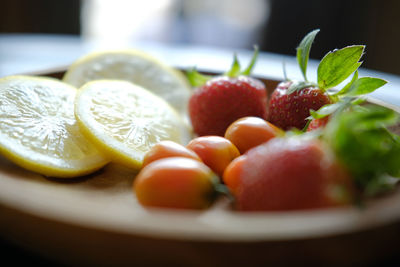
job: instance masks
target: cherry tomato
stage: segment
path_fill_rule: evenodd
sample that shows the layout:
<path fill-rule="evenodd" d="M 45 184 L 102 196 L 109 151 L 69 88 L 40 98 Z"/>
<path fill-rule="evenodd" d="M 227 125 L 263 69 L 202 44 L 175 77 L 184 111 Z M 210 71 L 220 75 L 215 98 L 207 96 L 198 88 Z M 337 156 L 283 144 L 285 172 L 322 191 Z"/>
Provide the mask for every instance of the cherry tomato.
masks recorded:
<path fill-rule="evenodd" d="M 193 159 L 181 157 L 171 157 L 157 160 L 149 164 L 142 169 L 134 180 L 133 189 L 140 204 L 150 207 L 158 207 L 182 209 L 203 209 L 209 207 L 216 196 L 215 189 L 215 184 L 218 183 L 218 177 L 203 163 Z"/>
<path fill-rule="evenodd" d="M 232 123 L 227 129 L 225 133 L 225 137 L 233 143 L 237 147 L 241 154 L 245 153 L 245 152 L 254 147 L 266 142 L 275 137 L 284 134 L 282 130 L 270 123 L 260 118 L 256 117 L 244 117 Z"/>
<path fill-rule="evenodd" d="M 201 137 L 198 137 L 190 141 L 186 148 L 194 151 L 202 160 L 205 164 L 209 167 L 217 174 L 222 177 L 223 173 L 225 169 L 232 160 L 240 155 L 240 153 L 236 147 L 228 139 L 218 136 L 205 136 Z"/>
<path fill-rule="evenodd" d="M 193 151 L 188 149 L 184 146 L 172 141 L 161 141 L 152 147 L 145 155 L 143 161 L 143 167 L 154 161 L 162 158 L 173 157 L 180 157 L 191 158 L 195 160 L 201 161 L 200 157 L 194 152 Z"/>

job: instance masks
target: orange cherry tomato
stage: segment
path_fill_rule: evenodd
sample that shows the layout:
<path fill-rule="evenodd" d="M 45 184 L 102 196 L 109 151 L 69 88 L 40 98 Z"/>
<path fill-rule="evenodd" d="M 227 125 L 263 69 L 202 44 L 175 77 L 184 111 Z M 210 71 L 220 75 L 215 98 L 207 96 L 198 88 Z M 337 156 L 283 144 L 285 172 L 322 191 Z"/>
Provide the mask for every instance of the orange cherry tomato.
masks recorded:
<path fill-rule="evenodd" d="M 133 190 L 140 204 L 149 207 L 157 207 L 183 209 L 203 209 L 209 207 L 216 196 L 215 189 L 215 184 L 218 183 L 218 177 L 203 163 L 193 159 L 181 157 L 171 157 L 157 160 L 149 164 L 142 169 L 134 180 L 133 186 Z"/>
<path fill-rule="evenodd" d="M 145 154 L 142 165 L 143 167 L 156 160 L 169 157 L 180 157 L 191 158 L 195 160 L 201 161 L 200 157 L 194 152 L 193 151 L 188 149 L 184 146 L 172 141 L 161 141 L 155 145 Z"/>
<path fill-rule="evenodd" d="M 186 148 L 194 151 L 202 160 L 205 164 L 209 167 L 217 174 L 222 177 L 223 173 L 225 169 L 232 160 L 240 155 L 240 153 L 236 147 L 228 139 L 218 136 L 201 136 L 203 137 L 198 137 L 190 141 Z"/>
<path fill-rule="evenodd" d="M 233 122 L 227 129 L 225 133 L 225 137 L 233 143 L 237 147 L 241 154 L 245 153 L 245 152 L 254 147 L 266 142 L 275 137 L 283 134 L 283 130 L 280 129 L 274 125 L 260 118 L 256 117 L 244 117 Z"/>

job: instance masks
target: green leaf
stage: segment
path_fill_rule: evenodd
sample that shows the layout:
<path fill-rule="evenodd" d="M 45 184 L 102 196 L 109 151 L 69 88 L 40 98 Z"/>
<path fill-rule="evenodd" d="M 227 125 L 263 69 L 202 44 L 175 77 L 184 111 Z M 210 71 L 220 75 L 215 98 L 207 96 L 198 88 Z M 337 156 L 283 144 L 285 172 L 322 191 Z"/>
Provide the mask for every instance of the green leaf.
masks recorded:
<path fill-rule="evenodd" d="M 351 102 L 352 105 L 359 105 L 365 102 L 367 100 L 364 98 L 358 97 L 360 98 L 356 98 L 353 100 Z"/>
<path fill-rule="evenodd" d="M 370 93 L 381 87 L 387 83 L 388 82 L 382 79 L 369 77 L 363 77 L 358 79 L 352 84 L 348 90 L 347 95 L 352 96 L 356 96 Z"/>
<path fill-rule="evenodd" d="M 291 94 L 302 89 L 309 87 L 314 87 L 318 86 L 314 83 L 305 81 L 295 81 L 293 82 L 292 82 L 287 91 L 288 94 Z"/>
<path fill-rule="evenodd" d="M 390 190 L 390 185 L 387 181 L 388 176 L 400 178 L 400 137 L 389 131 L 387 127 L 398 122 L 398 114 L 392 110 L 380 106 L 372 105 L 366 105 L 361 108 L 358 106 L 352 106 L 349 108 L 333 117 L 324 129 L 323 138 L 332 148 L 341 162 L 346 166 L 358 187 L 367 195 L 376 194 L 385 190 Z"/>
<path fill-rule="evenodd" d="M 188 80 L 192 87 L 198 87 L 204 85 L 208 80 L 212 78 L 212 76 L 200 74 L 195 68 L 189 69 L 191 70 L 186 71 L 186 76 Z"/>
<path fill-rule="evenodd" d="M 363 131 L 377 128 L 381 128 L 387 126 L 393 125 L 397 122 L 398 118 L 398 115 L 392 110 L 384 108 L 378 108 L 371 112 L 361 112 L 358 116 L 359 122 L 358 120 L 357 125 L 352 126 L 358 131 Z"/>
<path fill-rule="evenodd" d="M 307 34 L 302 40 L 297 48 L 297 60 L 303 75 L 305 81 L 308 81 L 306 75 L 307 65 L 308 63 L 310 50 L 315 37 L 320 30 L 318 29 L 317 29 Z"/>
<path fill-rule="evenodd" d="M 341 108 L 343 108 L 346 104 L 346 102 L 340 101 L 342 102 L 337 102 L 333 104 L 328 104 L 323 106 L 318 110 L 317 111 L 311 110 L 310 113 L 312 117 L 313 118 L 320 119 L 332 114 Z"/>
<path fill-rule="evenodd" d="M 236 52 L 234 55 L 234 60 L 232 64 L 231 69 L 227 72 L 224 74 L 230 77 L 237 77 L 240 73 L 240 68 L 241 70 L 240 64 L 237 57 Z"/>
<path fill-rule="evenodd" d="M 357 45 L 353 46 L 350 46 L 337 50 L 332 51 L 325 55 L 319 64 L 317 72 L 318 80 L 318 84 L 321 89 L 328 89 L 333 87 L 339 84 L 345 80 L 349 76 L 358 69 L 358 67 L 363 63 L 359 62 L 359 61 L 364 52 L 365 46 L 361 45 Z"/>
<path fill-rule="evenodd" d="M 349 90 L 350 88 L 358 78 L 358 69 L 356 72 L 355 70 L 352 80 L 348 83 L 339 91 L 334 95 L 342 95 L 346 94 Z"/>
<path fill-rule="evenodd" d="M 368 183 L 365 186 L 364 194 L 368 197 L 372 197 L 381 193 L 384 193 L 395 188 L 395 186 L 398 181 L 398 179 L 389 176 L 383 175 L 378 178 L 374 179 L 373 179 Z"/>
<path fill-rule="evenodd" d="M 257 45 L 254 46 L 254 51 L 253 56 L 248 66 L 245 70 L 240 73 L 243 75 L 247 75 L 247 76 L 251 75 L 252 70 L 255 64 L 258 57 L 259 49 Z"/>

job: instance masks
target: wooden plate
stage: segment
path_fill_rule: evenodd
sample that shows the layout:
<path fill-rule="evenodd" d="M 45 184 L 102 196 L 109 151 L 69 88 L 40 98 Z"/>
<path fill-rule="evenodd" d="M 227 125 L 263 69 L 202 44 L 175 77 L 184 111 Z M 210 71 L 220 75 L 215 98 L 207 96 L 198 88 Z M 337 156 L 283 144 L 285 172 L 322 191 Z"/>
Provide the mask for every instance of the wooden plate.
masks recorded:
<path fill-rule="evenodd" d="M 138 204 L 132 191 L 132 182 L 136 174 L 128 169 L 112 164 L 92 175 L 72 180 L 50 179 L 18 167 L 0 156 L 0 235 L 18 244 L 59 262 L 74 264 L 99 264 L 103 265 L 144 264 L 203 265 L 210 266 L 256 264 L 334 264 L 349 265 L 372 262 L 392 257 L 399 252 L 398 238 L 400 231 L 400 192 L 395 192 L 375 199 L 367 203 L 365 210 L 351 207 L 308 211 L 291 212 L 242 213 L 233 211 L 226 199 L 221 199 L 209 210 L 199 212 L 152 209 L 145 209 Z M 269 79 L 263 79 L 270 91 L 274 88 L 278 81 Z M 45 76 L 61 77 L 64 70 L 44 73 Z M 382 105 L 388 105 L 372 99 L 370 101 Z M 397 111 L 397 107 L 390 106 Z"/>

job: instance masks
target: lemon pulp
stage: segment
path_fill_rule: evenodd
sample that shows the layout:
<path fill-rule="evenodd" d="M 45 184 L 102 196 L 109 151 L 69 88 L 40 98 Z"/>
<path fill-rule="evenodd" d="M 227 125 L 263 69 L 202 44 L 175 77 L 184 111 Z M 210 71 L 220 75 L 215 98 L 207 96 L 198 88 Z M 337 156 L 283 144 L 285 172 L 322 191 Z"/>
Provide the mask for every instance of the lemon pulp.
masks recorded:
<path fill-rule="evenodd" d="M 75 115 L 80 124 L 84 134 L 88 138 L 106 153 L 114 161 L 133 168 L 139 168 L 142 163 L 144 155 L 153 145 L 163 140 L 171 140 L 185 145 L 191 139 L 191 134 L 189 130 L 179 114 L 164 100 L 145 89 L 129 82 L 112 80 L 99 80 L 85 84 L 78 92 L 75 104 Z"/>
<path fill-rule="evenodd" d="M 6 157 L 23 167 L 47 176 L 62 177 L 72 177 L 87 174 L 100 168 L 108 162 L 105 158 L 81 133 L 74 115 L 74 100 L 76 93 L 76 89 L 55 79 L 49 78 L 26 76 L 11 76 L 0 79 L 0 152 Z"/>

